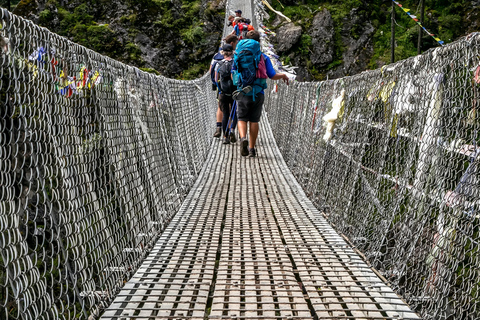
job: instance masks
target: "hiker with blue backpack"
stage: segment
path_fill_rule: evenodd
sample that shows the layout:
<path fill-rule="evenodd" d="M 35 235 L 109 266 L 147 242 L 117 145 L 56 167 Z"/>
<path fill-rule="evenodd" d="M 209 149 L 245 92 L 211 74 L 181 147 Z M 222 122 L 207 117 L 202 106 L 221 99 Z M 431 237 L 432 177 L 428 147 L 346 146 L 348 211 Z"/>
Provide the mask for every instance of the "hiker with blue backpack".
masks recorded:
<path fill-rule="evenodd" d="M 215 54 L 212 60 L 210 67 L 210 72 L 212 84 L 212 90 L 218 90 L 216 79 L 215 81 L 215 67 L 218 62 L 223 60 L 224 58 L 221 50 Z M 220 100 L 218 104 L 216 116 L 216 129 L 213 137 L 220 138 L 222 134 L 222 124 L 223 114 L 220 105 Z M 228 44 L 232 45 L 234 49 L 239 39 L 234 35 L 228 35 L 223 41 Z"/>
<path fill-rule="evenodd" d="M 233 83 L 231 73 L 233 62 L 233 53 L 234 49 L 232 45 L 228 44 L 225 44 L 222 49 L 224 59 L 216 64 L 215 71 L 215 77 L 219 91 L 219 102 L 221 110 L 223 113 L 222 126 L 224 138 L 223 139 L 223 144 L 235 143 L 236 139 L 234 131 L 237 123 L 236 112 L 232 112 L 234 105 L 234 101 L 232 95 L 236 88 Z"/>
<path fill-rule="evenodd" d="M 266 78 L 274 80 L 282 80 L 288 84 L 289 79 L 287 75 L 276 72 L 268 56 L 261 52 L 260 47 L 260 35 L 258 31 L 252 30 L 247 33 L 246 37 L 247 39 L 239 41 L 235 50 L 232 71 L 232 78 L 234 83 L 238 89 L 232 94 L 237 103 L 237 107 L 238 127 L 240 139 L 240 152 L 242 156 L 255 157 L 257 153 L 255 147 L 259 129 L 259 123 L 263 107 L 264 97 L 264 91 L 267 87 Z M 247 123 L 249 128 L 249 140 L 247 140 Z"/>

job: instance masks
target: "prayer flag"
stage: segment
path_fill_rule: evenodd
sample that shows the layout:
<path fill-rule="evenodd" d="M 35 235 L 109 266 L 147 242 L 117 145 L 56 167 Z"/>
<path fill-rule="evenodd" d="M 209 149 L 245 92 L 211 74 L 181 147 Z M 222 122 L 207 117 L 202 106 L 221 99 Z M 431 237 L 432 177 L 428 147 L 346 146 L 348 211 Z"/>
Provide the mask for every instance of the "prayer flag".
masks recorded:
<path fill-rule="evenodd" d="M 436 40 L 440 45 L 444 45 L 444 41 L 441 40 L 433 34 L 431 33 L 424 27 L 422 25 L 414 14 L 413 16 L 409 11 L 411 10 L 407 8 L 403 8 L 403 7 L 398 1 L 392 0 L 397 6 L 398 6 L 412 18 L 425 32 Z"/>

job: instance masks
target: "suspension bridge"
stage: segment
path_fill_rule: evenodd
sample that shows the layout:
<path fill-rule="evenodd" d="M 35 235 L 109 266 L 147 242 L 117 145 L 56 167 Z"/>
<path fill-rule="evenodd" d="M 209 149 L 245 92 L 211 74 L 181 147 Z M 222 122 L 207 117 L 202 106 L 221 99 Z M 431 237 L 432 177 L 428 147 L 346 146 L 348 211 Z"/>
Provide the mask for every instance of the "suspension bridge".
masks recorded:
<path fill-rule="evenodd" d="M 413 319 L 479 319 L 479 208 L 477 112 L 480 62 L 480 36 L 475 33 L 446 46 L 379 69 L 336 80 L 291 84 L 269 83 L 256 158 L 241 158 L 237 144 L 224 145 L 212 137 L 217 102 L 208 75 L 193 81 L 179 81 L 149 74 L 89 50 L 1 9 L 0 164 L 0 299 L 5 319 Z M 257 27 L 266 14 L 260 1 L 231 1 L 225 10 L 240 9 Z"/>

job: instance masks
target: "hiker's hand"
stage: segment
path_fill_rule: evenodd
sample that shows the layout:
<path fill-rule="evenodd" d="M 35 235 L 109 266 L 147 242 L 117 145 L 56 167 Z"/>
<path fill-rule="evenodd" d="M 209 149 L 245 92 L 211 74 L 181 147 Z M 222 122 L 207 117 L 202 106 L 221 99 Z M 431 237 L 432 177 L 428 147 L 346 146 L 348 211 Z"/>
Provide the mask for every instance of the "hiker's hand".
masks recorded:
<path fill-rule="evenodd" d="M 284 81 L 288 86 L 289 82 L 289 79 L 287 75 L 282 73 L 277 73 L 270 79 L 275 80 L 280 80 L 280 79 Z"/>

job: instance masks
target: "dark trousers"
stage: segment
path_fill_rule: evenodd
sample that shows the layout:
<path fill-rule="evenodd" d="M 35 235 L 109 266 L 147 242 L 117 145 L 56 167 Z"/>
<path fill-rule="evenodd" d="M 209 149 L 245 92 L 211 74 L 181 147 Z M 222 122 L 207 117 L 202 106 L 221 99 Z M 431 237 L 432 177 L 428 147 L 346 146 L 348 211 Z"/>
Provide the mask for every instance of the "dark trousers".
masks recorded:
<path fill-rule="evenodd" d="M 237 102 L 238 106 L 237 110 L 238 116 L 239 121 L 252 122 L 259 122 L 261 117 L 263 107 L 264 99 L 264 94 L 259 93 L 255 97 L 255 101 L 253 101 L 253 96 L 244 96 L 239 100 Z"/>
<path fill-rule="evenodd" d="M 225 95 L 221 93 L 219 97 L 220 107 L 223 113 L 222 126 L 222 127 L 224 135 L 225 137 L 228 129 L 229 131 L 229 128 L 227 128 L 229 119 L 231 112 L 234 100 L 233 100 L 232 96 Z M 235 115 L 232 120 L 231 123 L 231 128 L 235 130 L 237 123 L 237 116 L 235 112 Z"/>

